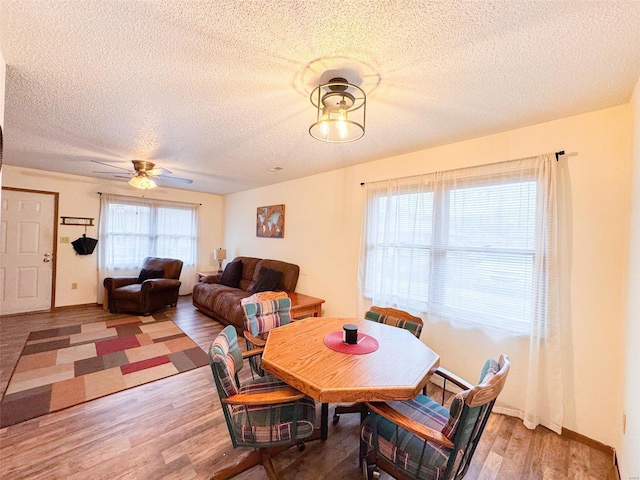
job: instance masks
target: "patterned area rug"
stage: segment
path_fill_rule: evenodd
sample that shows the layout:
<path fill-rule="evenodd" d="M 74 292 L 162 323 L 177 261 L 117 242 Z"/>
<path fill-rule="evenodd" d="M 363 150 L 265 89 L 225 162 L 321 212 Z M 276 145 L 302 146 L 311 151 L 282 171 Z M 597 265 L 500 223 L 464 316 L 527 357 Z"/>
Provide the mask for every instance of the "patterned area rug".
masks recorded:
<path fill-rule="evenodd" d="M 107 321 L 31 332 L 15 368 L 0 406 L 0 427 L 4 427 L 133 387 L 209 364 L 208 355 L 171 321 L 161 318 L 132 316 Z"/>

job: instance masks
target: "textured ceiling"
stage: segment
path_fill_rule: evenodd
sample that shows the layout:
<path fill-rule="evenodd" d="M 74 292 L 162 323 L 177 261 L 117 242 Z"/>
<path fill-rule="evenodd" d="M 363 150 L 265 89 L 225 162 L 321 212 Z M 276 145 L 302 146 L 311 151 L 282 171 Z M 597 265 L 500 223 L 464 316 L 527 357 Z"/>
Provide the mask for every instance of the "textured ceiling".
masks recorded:
<path fill-rule="evenodd" d="M 91 176 L 110 169 L 91 162 L 97 160 L 128 168 L 130 159 L 151 160 L 178 176 L 194 179 L 193 185 L 177 187 L 219 194 L 235 192 L 412 151 L 626 103 L 640 75 L 640 2 L 636 1 L 359 1 L 110 1 L 0 1 L 0 49 L 7 63 L 4 149 L 5 164 Z M 307 130 L 316 117 L 308 95 L 327 69 L 360 78 L 368 94 L 366 135 L 352 144 L 326 144 L 312 138 Z M 279 172 L 266 171 L 273 166 L 284 167 Z"/>

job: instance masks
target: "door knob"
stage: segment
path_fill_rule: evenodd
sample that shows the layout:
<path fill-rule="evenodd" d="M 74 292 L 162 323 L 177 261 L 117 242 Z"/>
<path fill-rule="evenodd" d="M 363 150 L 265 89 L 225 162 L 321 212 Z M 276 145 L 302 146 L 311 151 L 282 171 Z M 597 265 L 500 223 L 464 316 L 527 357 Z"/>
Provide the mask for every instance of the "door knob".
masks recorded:
<path fill-rule="evenodd" d="M 50 253 L 44 253 L 44 257 L 43 262 L 47 263 L 51 261 L 52 259 L 52 254 Z"/>

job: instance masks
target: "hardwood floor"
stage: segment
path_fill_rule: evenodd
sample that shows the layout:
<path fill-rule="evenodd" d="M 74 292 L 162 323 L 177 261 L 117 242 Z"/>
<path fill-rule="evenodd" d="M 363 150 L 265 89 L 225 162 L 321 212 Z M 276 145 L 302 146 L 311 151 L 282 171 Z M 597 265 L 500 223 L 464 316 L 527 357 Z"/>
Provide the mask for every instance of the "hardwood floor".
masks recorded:
<path fill-rule="evenodd" d="M 0 430 L 0 476 L 4 479 L 207 479 L 218 466 L 232 464 L 249 450 L 232 448 L 209 367 L 198 369 L 134 388 Z M 542 427 L 530 432 L 518 419 L 494 414 L 489 421 L 466 479 L 543 479 L 615 480 L 614 468 L 608 455 L 577 442 L 559 436 Z M 302 454 L 294 447 L 276 457 L 274 463 L 285 479 L 358 479 L 358 415 L 343 415 L 338 425 L 330 425 L 328 441 L 309 443 Z M 78 307 L 54 312 L 0 318 L 0 388 L 4 391 L 29 332 L 59 326 L 93 322 L 112 317 L 100 307 Z M 192 306 L 190 297 L 181 297 L 178 307 L 166 310 L 166 314 L 205 350 L 222 327 L 219 323 L 203 315 Z M 268 478 L 262 467 L 256 467 L 235 478 L 241 480 Z M 430 395 L 437 395 L 437 387 L 431 386 Z"/>

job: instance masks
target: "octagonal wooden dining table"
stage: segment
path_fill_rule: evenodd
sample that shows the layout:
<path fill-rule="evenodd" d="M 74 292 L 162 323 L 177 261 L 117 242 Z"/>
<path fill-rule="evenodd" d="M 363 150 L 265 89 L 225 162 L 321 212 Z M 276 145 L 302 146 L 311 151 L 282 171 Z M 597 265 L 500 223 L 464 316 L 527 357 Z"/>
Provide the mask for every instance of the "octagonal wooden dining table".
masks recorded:
<path fill-rule="evenodd" d="M 262 357 L 263 368 L 295 388 L 322 403 L 320 438 L 326 440 L 328 432 L 328 403 L 403 400 L 413 399 L 420 392 L 439 365 L 439 356 L 407 330 L 363 319 L 312 317 L 270 330 Z M 378 348 L 371 353 L 361 354 L 342 353 L 329 348 L 324 341 L 326 335 L 335 332 L 342 332 L 343 324 L 356 324 L 359 332 L 373 337 L 378 343 Z"/>

